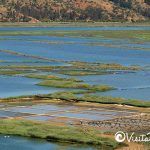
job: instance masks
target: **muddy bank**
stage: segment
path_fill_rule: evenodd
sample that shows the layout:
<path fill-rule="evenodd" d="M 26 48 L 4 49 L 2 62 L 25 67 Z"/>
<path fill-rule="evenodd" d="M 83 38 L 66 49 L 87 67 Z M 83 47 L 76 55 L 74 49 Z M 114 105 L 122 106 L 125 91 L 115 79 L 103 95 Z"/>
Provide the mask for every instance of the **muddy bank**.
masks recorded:
<path fill-rule="evenodd" d="M 82 125 L 87 125 L 97 127 L 100 129 L 102 129 L 108 131 L 118 131 L 122 130 L 126 132 L 133 132 L 140 133 L 149 132 L 150 128 L 150 114 L 143 114 L 145 113 L 141 114 L 143 113 L 135 115 L 134 115 L 122 117 L 120 117 L 113 119 L 101 121 L 93 121 L 85 122 L 81 122 Z"/>

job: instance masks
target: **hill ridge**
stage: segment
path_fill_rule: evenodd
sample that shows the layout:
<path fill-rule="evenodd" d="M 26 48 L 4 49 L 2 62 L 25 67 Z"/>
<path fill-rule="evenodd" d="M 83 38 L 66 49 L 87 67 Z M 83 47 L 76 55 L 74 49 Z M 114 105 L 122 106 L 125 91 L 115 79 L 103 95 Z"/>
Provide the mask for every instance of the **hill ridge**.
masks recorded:
<path fill-rule="evenodd" d="M 125 21 L 134 22 L 138 21 L 149 20 L 150 18 L 150 4 L 149 0 L 23 0 L 25 1 L 19 0 L 1 0 L 0 3 L 0 21 L 3 22 L 37 22 L 44 21 L 42 22 L 53 21 L 107 21 Z"/>

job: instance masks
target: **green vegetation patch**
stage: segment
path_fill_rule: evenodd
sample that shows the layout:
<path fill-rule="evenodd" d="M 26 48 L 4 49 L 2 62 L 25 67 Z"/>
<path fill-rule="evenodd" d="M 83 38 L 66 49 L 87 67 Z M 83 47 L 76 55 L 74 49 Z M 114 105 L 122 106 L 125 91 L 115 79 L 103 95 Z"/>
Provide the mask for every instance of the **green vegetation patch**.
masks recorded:
<path fill-rule="evenodd" d="M 93 75 L 100 75 L 109 74 L 110 72 L 110 74 L 113 72 L 109 71 L 98 71 L 84 70 L 61 70 L 63 71 L 59 71 L 58 73 L 72 76 L 80 76 Z"/>
<path fill-rule="evenodd" d="M 0 66 L 0 70 L 1 74 L 8 74 L 10 75 L 21 74 L 21 72 L 26 71 L 30 71 L 30 73 L 38 71 L 43 71 L 48 72 L 50 71 L 56 73 L 64 74 L 72 76 L 76 76 L 91 75 L 98 75 L 109 74 L 113 73 L 117 70 L 128 71 L 134 71 L 139 70 L 142 68 L 138 66 L 123 66 L 119 64 L 112 64 L 94 63 L 85 62 L 73 61 L 68 61 L 56 60 L 52 60 L 50 61 L 61 62 L 68 64 L 70 65 L 65 66 L 35 66 L 29 65 L 31 66 L 25 65 L 11 65 L 11 61 L 7 66 Z M 49 62 L 50 60 L 50 59 L 38 57 L 38 56 L 29 55 L 21 53 L 19 53 L 9 50 L 0 50 L 0 52 L 4 52 L 9 53 L 13 55 L 17 55 L 22 56 L 35 58 L 44 60 L 44 62 Z M 34 61 L 37 63 L 40 61 L 38 60 Z M 10 71 L 7 71 L 8 70 Z"/>
<path fill-rule="evenodd" d="M 10 76 L 13 75 L 17 75 L 27 73 L 27 71 L 23 71 L 17 70 L 19 71 L 15 70 L 0 70 L 0 75 L 6 75 Z"/>
<path fill-rule="evenodd" d="M 82 80 L 80 80 L 73 78 L 62 78 L 57 76 L 51 75 L 47 75 L 33 74 L 29 74 L 25 76 L 29 78 L 34 78 L 46 80 L 50 80 L 63 81 L 67 81 L 78 82 L 82 82 Z"/>
<path fill-rule="evenodd" d="M 88 94 L 85 91 L 85 95 L 81 90 L 81 93 L 80 92 L 79 90 L 77 93 L 75 92 L 57 92 L 53 94 L 49 95 L 52 99 L 53 98 L 61 99 L 69 101 L 72 100 L 77 101 L 90 102 L 94 103 L 111 104 L 117 104 L 133 106 L 140 107 L 150 107 L 150 102 L 148 101 L 137 100 L 131 99 L 117 98 L 109 96 L 100 96 Z M 84 94 L 82 97 L 82 95 L 78 97 L 76 94 L 80 94 Z"/>
<path fill-rule="evenodd" d="M 0 36 L 5 36 L 9 35 L 10 36 L 27 35 L 40 35 L 57 36 L 73 36 L 82 37 L 99 38 L 103 38 L 101 37 L 107 38 L 124 39 L 129 39 L 146 41 L 150 41 L 150 30 L 119 30 L 115 31 L 111 30 L 105 30 L 99 31 L 101 30 L 94 31 L 85 30 L 81 31 L 8 31 L 0 31 Z"/>
<path fill-rule="evenodd" d="M 120 71 L 126 71 L 131 72 L 136 71 L 141 69 L 141 67 L 137 66 L 123 66 L 119 64 L 112 63 L 112 64 L 95 63 L 79 62 L 68 62 L 73 65 L 69 66 L 60 67 L 53 69 L 53 73 L 54 72 L 67 75 L 74 76 L 78 76 L 95 75 L 99 75 L 110 74 L 114 73 L 119 70 Z"/>
<path fill-rule="evenodd" d="M 105 63 L 97 63 L 81 62 L 69 62 L 73 65 L 71 66 L 67 66 L 70 68 L 74 68 L 72 67 L 79 69 L 85 69 L 98 70 L 102 70 L 100 71 L 107 70 L 137 70 L 142 69 L 138 66 L 124 66 L 120 64 L 113 63 L 109 64 L 110 63 L 106 64 L 108 63 L 104 64 Z"/>
<path fill-rule="evenodd" d="M 36 85 L 45 86 L 60 88 L 69 88 L 82 89 L 96 91 L 100 91 L 102 92 L 112 90 L 115 88 L 109 86 L 103 85 L 91 85 L 84 83 L 80 83 L 75 81 L 61 80 L 63 81 L 53 80 L 45 80 L 41 82 Z"/>
<path fill-rule="evenodd" d="M 35 66 L 21 65 L 16 65 L 18 66 L 14 65 L 9 65 L 11 66 L 0 66 L 0 69 L 5 70 L 3 69 L 17 70 L 32 70 L 30 71 L 35 70 L 46 71 L 50 71 L 56 67 L 54 66 Z"/>
<path fill-rule="evenodd" d="M 35 23 L 23 22 L 24 23 L 16 22 L 0 22 L 0 27 L 55 27 L 53 26 L 60 27 L 101 27 L 99 26 L 103 27 L 110 26 L 110 27 L 114 26 L 117 27 L 121 27 L 119 26 L 123 27 L 132 26 L 130 27 L 137 26 L 142 27 L 142 26 L 146 27 L 144 26 L 149 26 L 149 21 L 132 23 L 133 22 L 109 22 L 111 21 L 107 22 L 93 22 L 95 23 L 91 22 L 79 21 L 74 22 L 70 21 L 72 22 L 66 21 L 68 22 L 58 21 L 53 21 L 51 22 L 39 22 Z"/>
<path fill-rule="evenodd" d="M 56 92 L 52 94 L 34 95 L 28 96 L 12 97 L 1 99 L 0 98 L 0 102 L 18 102 L 18 101 L 22 103 L 22 102 L 26 101 L 30 101 L 31 102 L 35 100 L 41 101 L 44 100 L 50 101 L 56 99 L 62 100 L 70 102 L 74 101 L 75 102 L 88 102 L 92 103 L 107 104 L 113 104 L 124 105 L 133 106 L 137 107 L 150 108 L 150 102 L 148 101 L 141 100 L 127 99 L 122 98 L 118 97 L 104 96 L 94 95 L 93 93 L 95 92 L 92 90 L 73 90 L 75 91 L 63 92 Z"/>
<path fill-rule="evenodd" d="M 115 88 L 109 86 L 103 85 L 90 85 L 85 83 L 80 80 L 73 78 L 61 78 L 56 76 L 50 75 L 45 75 L 29 74 L 31 75 L 26 75 L 26 77 L 33 78 L 43 79 L 44 80 L 39 83 L 36 85 L 45 86 L 51 87 L 62 88 L 70 88 L 81 89 L 90 90 L 94 92 L 95 91 L 100 91 L 102 92 L 115 89 Z"/>
<path fill-rule="evenodd" d="M 50 141 L 56 141 L 65 142 L 76 143 L 89 144 L 94 145 L 105 146 L 113 149 L 117 147 L 118 145 L 118 143 L 113 139 L 102 137 L 99 131 L 89 128 L 85 130 L 83 127 L 63 127 L 55 125 L 51 125 L 50 123 L 46 123 L 36 122 L 24 120 L 6 119 L 1 119 L 0 122 L 0 133 L 3 134 L 16 135 L 30 137 L 35 138 L 39 138 L 46 139 Z"/>

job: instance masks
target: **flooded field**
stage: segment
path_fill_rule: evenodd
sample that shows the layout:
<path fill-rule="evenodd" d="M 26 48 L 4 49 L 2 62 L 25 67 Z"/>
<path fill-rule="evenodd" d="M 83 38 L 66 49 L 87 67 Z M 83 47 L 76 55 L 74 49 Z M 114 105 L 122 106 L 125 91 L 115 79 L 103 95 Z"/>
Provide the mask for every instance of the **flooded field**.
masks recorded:
<path fill-rule="evenodd" d="M 150 53 L 148 50 L 150 46 L 149 42 L 143 43 L 134 43 L 132 44 L 130 40 L 126 40 L 126 41 L 119 39 L 113 40 L 115 39 L 109 39 L 103 38 L 97 39 L 89 37 L 70 37 L 64 36 L 66 37 L 42 36 L 6 36 L 1 38 L 0 43 L 2 51 L 3 50 L 11 50 L 16 52 L 20 52 L 26 54 L 40 56 L 47 58 L 54 59 L 59 59 L 69 61 L 81 61 L 94 62 L 113 63 L 117 63 L 125 65 L 140 65 L 144 66 L 149 65 L 149 57 Z"/>
<path fill-rule="evenodd" d="M 0 51 L 0 66 L 64 66 L 69 65 L 65 61 L 83 61 L 88 62 L 111 63 L 116 63 L 121 64 L 126 66 L 133 65 L 138 65 L 144 67 L 149 68 L 150 63 L 149 62 L 150 52 L 149 50 L 150 44 L 147 40 L 145 41 L 132 40 L 126 37 L 126 40 L 118 38 L 108 38 L 104 36 L 94 37 L 89 36 L 91 35 L 82 36 L 78 37 L 69 35 L 71 32 L 86 31 L 110 31 L 114 32 L 119 31 L 134 31 L 138 30 L 143 31 L 149 31 L 150 29 L 149 27 L 86 27 L 68 27 L 70 28 L 59 27 L 0 27 Z M 121 97 L 137 99 L 149 100 L 150 94 L 149 90 L 150 84 L 149 72 L 147 69 L 143 71 L 145 72 L 125 73 L 109 75 L 90 76 L 80 77 L 84 80 L 93 84 L 104 84 L 108 85 L 113 86 L 119 90 L 113 91 L 109 91 L 103 94 L 117 97 Z M 0 97 L 6 97 L 23 95 L 30 94 L 38 94 L 50 93 L 58 90 L 48 89 L 49 88 L 35 86 L 35 80 L 29 80 L 25 78 L 9 77 L 0 76 L 1 86 L 1 91 Z M 23 35 L 24 31 L 28 32 L 32 31 L 36 33 L 37 32 L 52 32 L 56 31 L 56 35 L 35 35 Z M 6 86 L 11 88 L 8 93 L 5 89 Z M 20 35 L 18 34 L 14 36 L 12 32 L 16 32 L 20 32 Z M 62 32 L 63 36 L 57 35 L 57 31 L 61 33 Z M 1 35 L 2 33 L 9 32 L 7 35 Z M 26 85 L 21 83 L 26 82 Z M 11 86 L 6 85 L 9 83 Z M 52 61 L 54 60 L 60 60 L 58 61 Z M 13 89 L 10 87 L 14 87 Z"/>
<path fill-rule="evenodd" d="M 77 77 L 80 79 L 90 84 L 99 84 L 99 83 L 107 85 L 111 85 L 118 88 L 117 90 L 109 91 L 102 93 L 98 93 L 96 94 L 103 95 L 107 95 L 117 97 L 121 97 L 135 99 L 150 100 L 150 93 L 149 95 L 150 87 L 150 73 L 147 69 L 147 71 L 138 71 L 131 73 L 123 73 L 119 72 L 116 74 L 101 75 L 89 76 Z"/>
<path fill-rule="evenodd" d="M 37 79 L 31 79 L 19 76 L 12 76 L 14 77 L 6 76 L 0 76 L 0 85 L 1 83 L 0 90 L 0 97 L 3 98 L 18 96 L 25 95 L 36 95 L 40 93 L 41 94 L 45 94 L 52 93 L 60 91 L 63 91 L 63 89 L 51 88 L 44 87 L 38 86 L 35 84 L 39 82 L 39 80 Z"/>
<path fill-rule="evenodd" d="M 146 112 L 149 112 L 150 90 L 150 44 L 149 37 L 150 27 L 0 27 L 0 99 L 2 103 L 0 105 L 0 121 L 10 120 L 14 121 L 14 128 L 17 125 L 15 121 L 24 120 L 23 125 L 25 125 L 29 122 L 35 121 L 35 124 L 42 123 L 38 126 L 48 124 L 71 127 L 79 127 L 79 134 L 81 129 L 83 132 L 83 142 L 91 143 L 84 133 L 84 127 L 88 127 L 88 129 L 98 129 L 101 131 L 109 131 L 113 132 L 121 126 L 126 130 L 143 131 L 143 127 L 147 132 L 149 129 L 149 117 Z M 58 142 L 57 143 L 18 137 L 14 136 L 0 135 L 0 146 L 5 150 L 9 150 L 10 146 L 14 150 L 27 150 L 25 149 L 39 150 L 58 149 L 75 150 L 79 149 L 84 150 L 94 150 L 99 149 L 94 147 L 81 144 L 77 145 L 73 144 L 71 145 Z M 33 136 L 31 130 L 27 125 L 27 133 L 23 129 L 23 135 L 30 134 Z M 55 137 L 54 140 L 62 139 L 65 137 Z M 16 96 L 26 96 L 19 99 Z M 48 139 L 42 133 L 42 138 Z M 23 99 L 23 103 L 19 102 Z M 139 128 L 134 128 L 133 125 Z M 41 127 L 46 132 L 45 128 Z M 71 135 L 74 134 L 71 130 Z M 3 134 L 3 130 L 0 130 Z M 41 137 L 36 135 L 35 137 Z M 55 102 L 49 101 L 54 100 Z M 138 109 L 138 107 L 143 107 Z"/>

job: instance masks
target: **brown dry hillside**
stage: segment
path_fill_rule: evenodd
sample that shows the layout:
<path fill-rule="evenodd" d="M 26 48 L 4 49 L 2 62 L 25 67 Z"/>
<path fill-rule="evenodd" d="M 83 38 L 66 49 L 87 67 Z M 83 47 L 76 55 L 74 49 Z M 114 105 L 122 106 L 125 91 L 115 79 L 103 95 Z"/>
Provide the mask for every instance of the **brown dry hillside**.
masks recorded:
<path fill-rule="evenodd" d="M 29 22 L 50 21 L 76 21 L 80 20 L 87 21 L 136 21 L 149 20 L 150 18 L 150 0 L 22 0 L 0 0 L 0 21 L 7 22 L 5 21 L 24 22 Z"/>

